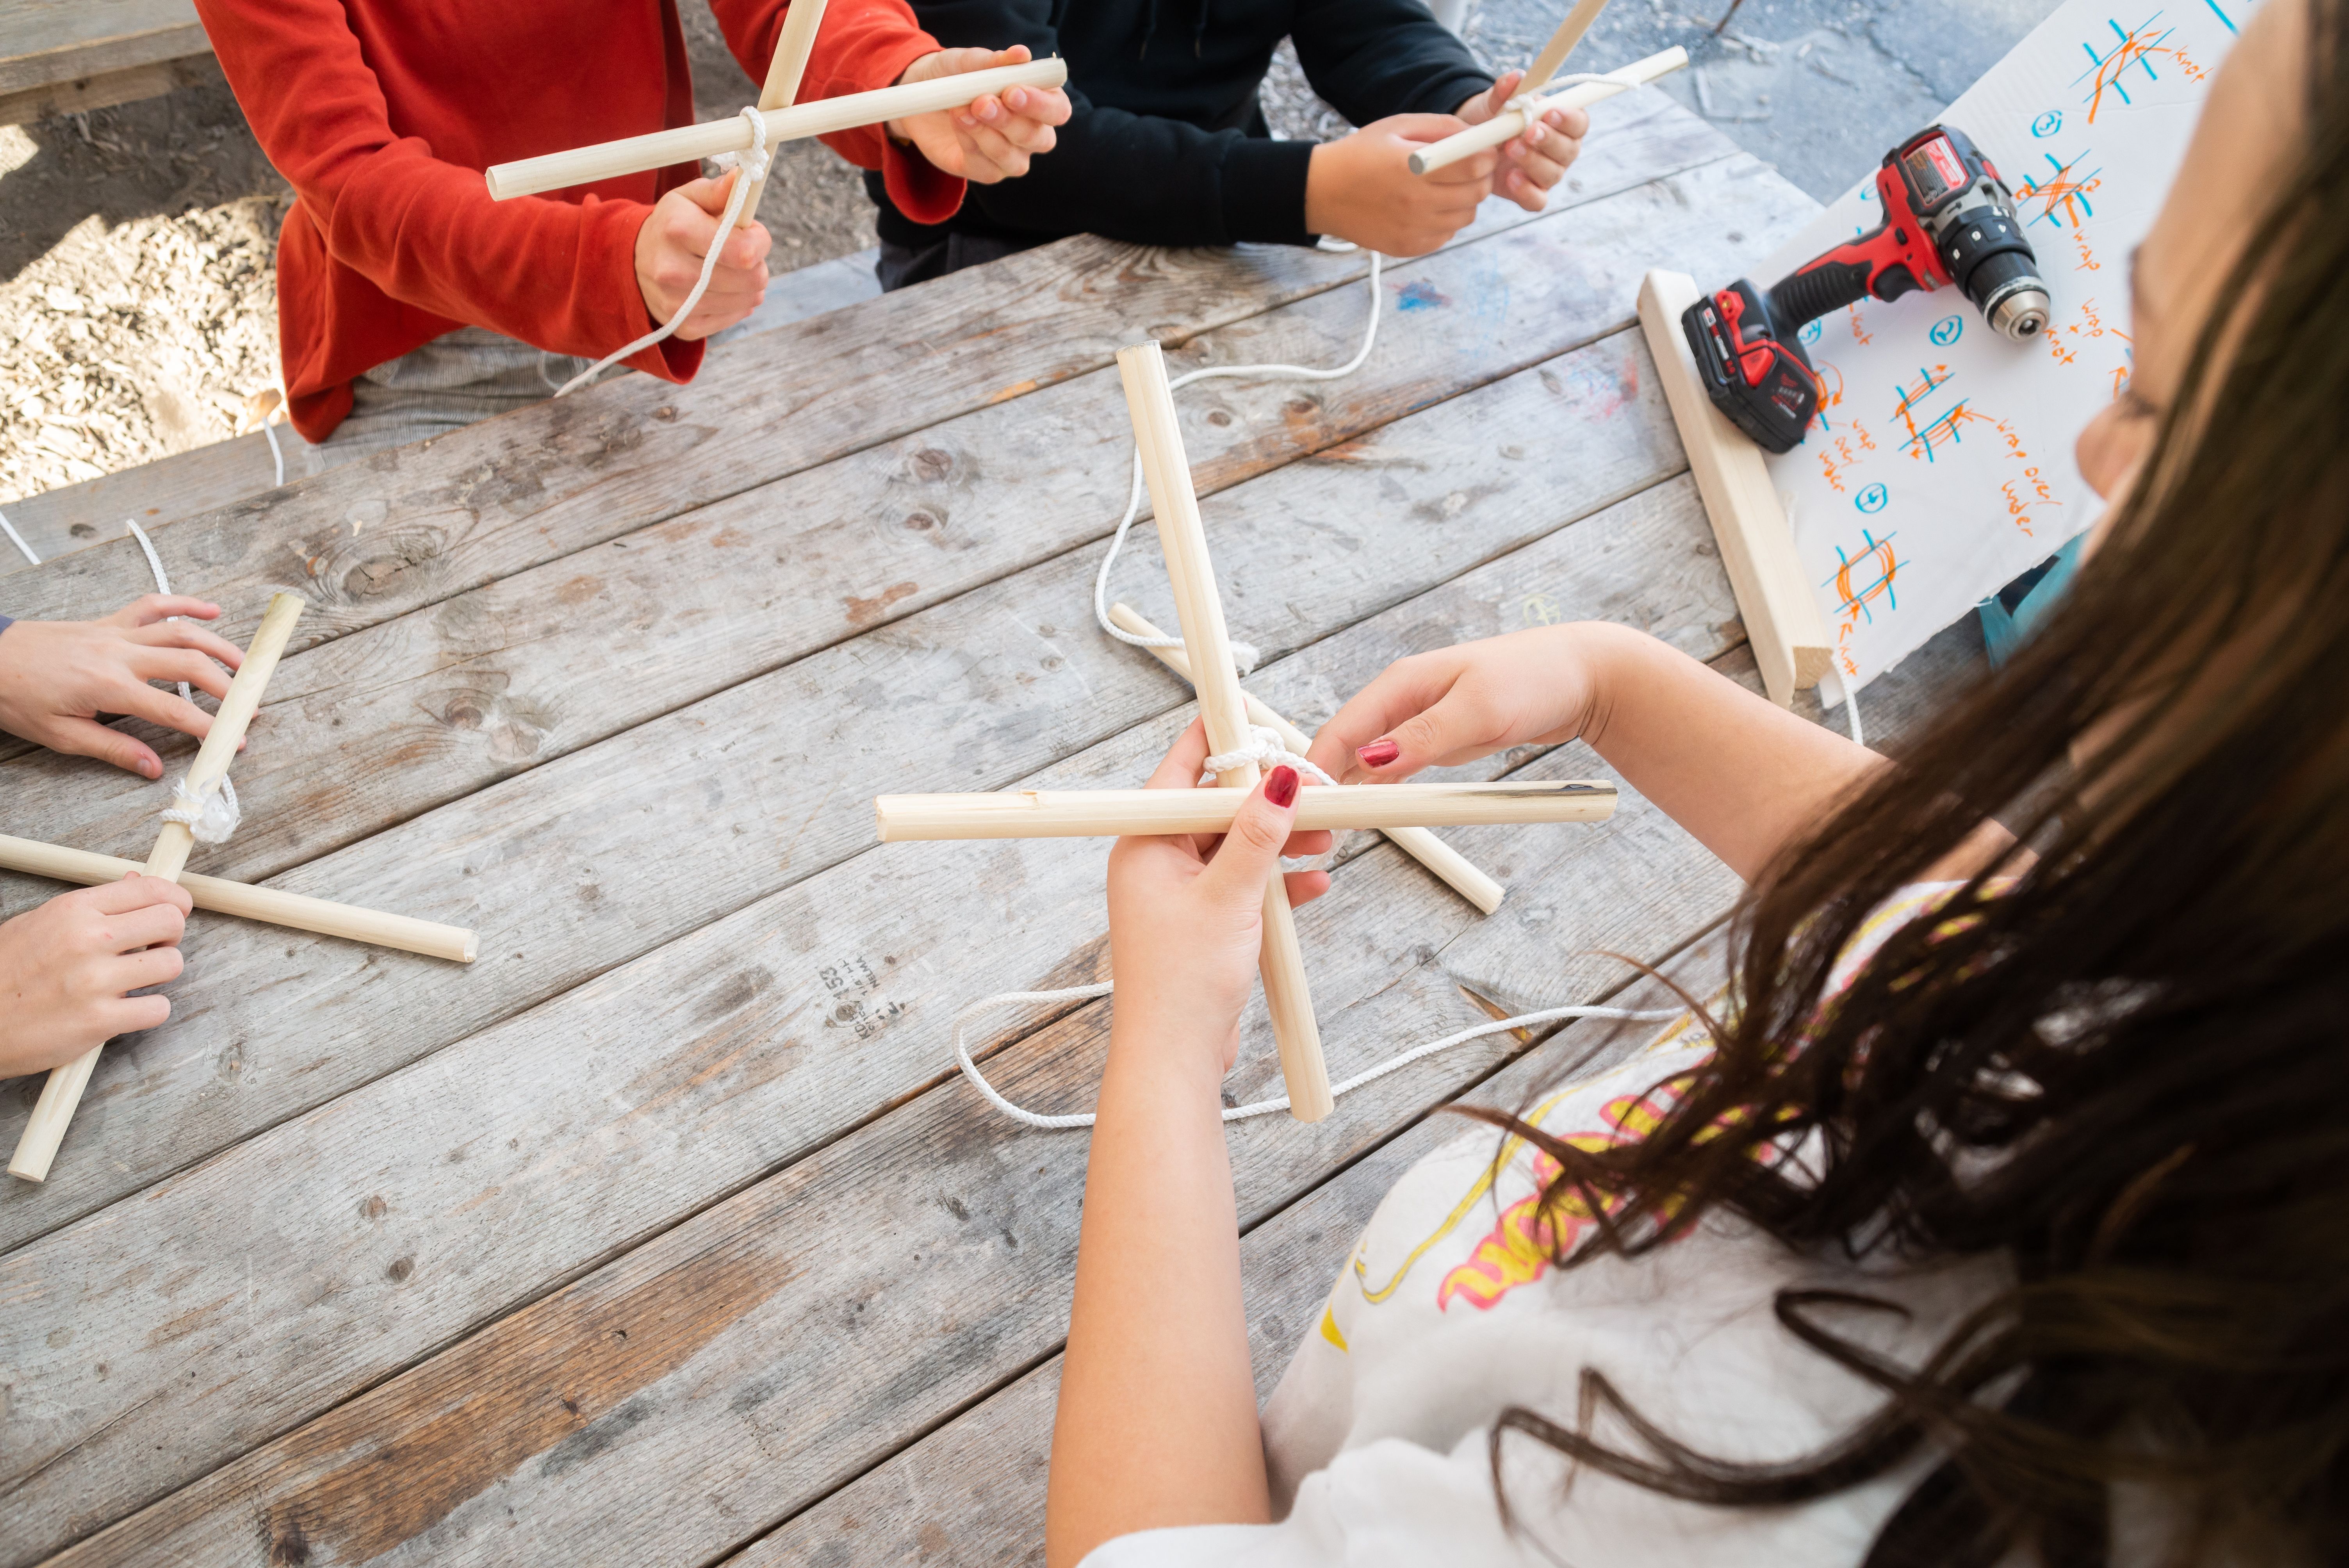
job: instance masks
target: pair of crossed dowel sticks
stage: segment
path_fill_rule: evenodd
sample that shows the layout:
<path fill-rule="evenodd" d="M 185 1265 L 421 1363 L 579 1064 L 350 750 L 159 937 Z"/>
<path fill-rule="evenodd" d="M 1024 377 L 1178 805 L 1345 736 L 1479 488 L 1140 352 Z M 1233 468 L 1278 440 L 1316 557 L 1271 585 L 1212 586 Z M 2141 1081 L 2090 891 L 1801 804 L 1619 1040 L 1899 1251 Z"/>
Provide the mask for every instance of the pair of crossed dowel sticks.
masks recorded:
<path fill-rule="evenodd" d="M 809 5 L 806 24 L 799 26 L 802 0 L 788 15 L 759 108 L 768 145 L 966 106 L 978 98 L 1020 87 L 1051 90 L 1066 83 L 1066 63 L 1057 57 L 791 106 L 822 9 Z M 754 137 L 745 118 L 740 116 L 491 166 L 485 178 L 492 198 L 502 201 L 751 150 Z M 737 223 L 747 222 L 759 195 L 755 188 Z"/>
<path fill-rule="evenodd" d="M 1188 672 L 1195 686 L 1211 756 L 1252 750 L 1249 710 L 1234 665 L 1216 585 L 1161 354 L 1155 342 L 1120 350 L 1117 359 L 1177 608 Z M 881 796 L 874 804 L 882 841 L 1218 833 L 1228 830 L 1243 795 L 1260 777 L 1252 759 L 1218 774 L 1219 790 L 1001 791 L 997 793 Z M 1433 826 L 1604 820 L 1614 810 L 1615 789 L 1604 781 L 1303 787 L 1298 795 L 1297 829 L 1423 829 Z M 1267 882 L 1260 971 L 1292 1116 L 1308 1123 L 1327 1116 L 1333 1104 L 1296 929 L 1278 869 Z M 1301 749 L 1302 736 L 1289 730 L 1283 743 Z"/>
<path fill-rule="evenodd" d="M 168 820 L 144 868 L 125 860 L 0 836 L 0 867 L 57 879 L 98 885 L 140 871 L 186 885 L 199 908 L 471 964 L 478 954 L 477 938 L 471 931 L 212 878 L 181 876 L 196 839 L 188 822 Z M 299 595 L 274 595 L 188 773 L 182 793 L 188 799 L 204 800 L 221 787 L 305 605 Z M 8 1173 L 28 1181 L 44 1181 L 98 1058 L 103 1045 L 51 1071 L 9 1162 Z"/>
<path fill-rule="evenodd" d="M 1606 4 L 1607 0 L 1580 0 L 1526 72 L 1510 107 L 1486 121 L 1412 153 L 1407 164 L 1414 174 L 1424 175 L 1479 151 L 1502 145 L 1528 129 L 1551 108 L 1580 108 L 1647 83 L 1688 65 L 1686 50 L 1676 46 L 1589 80 L 1542 94 Z"/>

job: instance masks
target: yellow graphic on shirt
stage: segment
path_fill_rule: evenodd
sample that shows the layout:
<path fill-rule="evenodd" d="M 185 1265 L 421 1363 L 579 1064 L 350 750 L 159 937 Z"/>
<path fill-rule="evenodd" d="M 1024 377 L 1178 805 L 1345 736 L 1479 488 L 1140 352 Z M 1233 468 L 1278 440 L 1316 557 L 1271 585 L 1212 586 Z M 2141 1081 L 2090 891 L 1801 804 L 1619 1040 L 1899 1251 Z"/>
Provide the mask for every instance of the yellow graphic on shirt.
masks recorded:
<path fill-rule="evenodd" d="M 1436 1305 L 1443 1311 L 1459 1298 L 1482 1310 L 1490 1308 L 1514 1289 L 1540 1278 L 1557 1257 L 1568 1254 L 1598 1220 L 1585 1194 L 1568 1189 L 1547 1202 L 1544 1196 L 1563 1171 L 1559 1162 L 1547 1151 L 1537 1151 L 1531 1170 L 1532 1194 L 1510 1205 L 1465 1261 L 1446 1273 L 1437 1288 Z M 1560 1141 L 1592 1153 L 1644 1137 L 1658 1126 L 1678 1096 L 1676 1088 L 1668 1083 L 1640 1094 L 1621 1096 L 1607 1104 L 1600 1116 L 1607 1128 L 1566 1135 Z"/>
<path fill-rule="evenodd" d="M 1385 1284 L 1373 1287 L 1369 1282 L 1367 1262 L 1360 1248 L 1350 1265 L 1364 1300 L 1374 1305 L 1392 1296 L 1421 1258 L 1455 1229 L 1488 1194 L 1498 1177 L 1526 1146 L 1523 1137 L 1513 1133 L 1504 1140 L 1495 1155 L 1439 1226 L 1409 1253 Z M 1704 1028 L 1690 1015 L 1682 1016 L 1644 1049 L 1643 1057 L 1703 1041 Z M 1586 1083 L 1570 1085 L 1534 1108 L 1524 1119 L 1539 1127 L 1560 1102 L 1588 1088 Z"/>

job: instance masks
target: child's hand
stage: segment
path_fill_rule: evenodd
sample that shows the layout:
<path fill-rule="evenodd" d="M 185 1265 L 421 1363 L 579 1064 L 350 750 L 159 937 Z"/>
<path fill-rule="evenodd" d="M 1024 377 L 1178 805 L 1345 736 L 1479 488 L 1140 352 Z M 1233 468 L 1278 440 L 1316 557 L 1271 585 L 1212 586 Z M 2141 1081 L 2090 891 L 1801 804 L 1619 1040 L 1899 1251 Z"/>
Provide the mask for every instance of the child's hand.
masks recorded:
<path fill-rule="evenodd" d="M 182 973 L 183 958 L 177 946 L 192 901 L 186 890 L 161 878 L 135 874 L 114 883 L 65 893 L 0 925 L 0 1078 L 38 1072 L 72 1060 L 117 1035 L 156 1027 L 169 1018 L 171 1001 L 162 995 L 129 996 L 125 993 L 169 982 Z"/>
<path fill-rule="evenodd" d="M 940 171 L 987 185 L 1026 174 L 1031 156 L 1050 151 L 1057 142 L 1053 128 L 1068 121 L 1072 108 L 1063 92 L 1019 86 L 999 95 L 983 95 L 961 109 L 937 111 L 886 122 L 888 135 L 913 143 Z M 899 85 L 1026 62 L 1032 57 L 1025 45 L 1000 51 L 969 47 L 947 49 L 916 58 L 898 78 Z"/>
<path fill-rule="evenodd" d="M 1305 220 L 1308 232 L 1345 240 L 1395 256 L 1416 256 L 1436 250 L 1474 218 L 1478 204 L 1492 189 L 1492 178 L 1501 160 L 1496 151 L 1481 151 L 1422 177 L 1410 172 L 1408 159 L 1417 150 L 1467 129 L 1462 120 L 1447 114 L 1402 114 L 1375 121 L 1338 140 L 1315 146 L 1309 164 Z"/>
<path fill-rule="evenodd" d="M 1556 185 L 1578 155 L 1581 139 L 1588 133 L 1588 115 L 1581 108 L 1550 108 L 1522 133 L 1498 149 L 1502 162 L 1491 183 L 1494 192 L 1514 201 L 1528 212 L 1544 209 L 1547 191 Z M 1490 90 L 1470 97 L 1457 110 L 1458 118 L 1470 125 L 1483 124 L 1506 109 L 1509 98 L 1517 91 L 1524 73 L 1513 70 L 1499 79 Z"/>
<path fill-rule="evenodd" d="M 1393 663 L 1319 729 L 1309 758 L 1342 782 L 1398 782 L 1429 767 L 1459 765 L 1518 745 L 1558 743 L 1580 736 L 1594 717 L 1602 684 L 1595 676 L 1599 654 L 1609 636 L 1640 636 L 1625 629 L 1593 623 L 1534 629 L 1414 655 Z"/>
<path fill-rule="evenodd" d="M 1182 836 L 1120 839 L 1109 857 L 1108 891 L 1117 1028 L 1121 1037 L 1132 1037 L 1139 1026 L 1153 1042 L 1174 1038 L 1198 1047 L 1197 1065 L 1219 1079 L 1237 1054 L 1238 1019 L 1257 971 L 1266 887 L 1280 856 L 1325 853 L 1332 837 L 1324 831 L 1290 834 L 1298 780 L 1296 769 L 1284 766 L 1273 769 L 1240 809 L 1230 833 L 1219 839 Z M 1194 788 L 1208 749 L 1204 728 L 1195 720 L 1149 780 L 1152 789 Z M 1287 872 L 1285 878 L 1292 906 L 1318 898 L 1330 885 L 1326 872 Z"/>
<path fill-rule="evenodd" d="M 0 634 L 0 729 L 65 754 L 93 757 L 153 779 L 161 777 L 161 763 L 152 749 L 133 737 L 97 722 L 98 714 L 134 716 L 201 739 L 209 732 L 212 717 L 173 692 L 147 684 L 151 681 L 185 682 L 221 698 L 227 694 L 230 671 L 241 667 L 243 652 L 216 634 L 169 616 L 218 617 L 217 605 L 184 596 L 146 595 L 102 620 L 87 623 L 17 622 Z"/>
<path fill-rule="evenodd" d="M 719 180 L 698 179 L 662 195 L 640 226 L 635 246 L 636 275 L 648 312 L 655 324 L 666 324 L 693 290 L 711 245 L 721 240 L 717 228 L 735 181 L 747 177 L 737 168 Z M 762 225 L 753 222 L 727 235 L 708 290 L 673 335 L 683 342 L 703 339 L 749 316 L 762 301 L 769 275 L 765 261 L 772 240 Z"/>

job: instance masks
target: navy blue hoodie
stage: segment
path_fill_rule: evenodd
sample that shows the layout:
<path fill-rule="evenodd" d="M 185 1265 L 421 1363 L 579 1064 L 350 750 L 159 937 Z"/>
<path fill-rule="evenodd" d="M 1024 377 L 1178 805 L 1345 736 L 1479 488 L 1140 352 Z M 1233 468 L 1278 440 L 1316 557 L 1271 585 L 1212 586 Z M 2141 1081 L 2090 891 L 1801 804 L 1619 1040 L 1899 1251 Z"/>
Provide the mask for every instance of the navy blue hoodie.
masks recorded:
<path fill-rule="evenodd" d="M 1085 232 L 1147 244 L 1206 245 L 1247 242 L 1310 243 L 1303 218 L 1309 143 L 1271 140 L 1257 96 L 1274 49 L 1289 36 L 1313 88 L 1356 126 L 1405 111 L 1448 113 L 1494 80 L 1418 0 L 912 0 L 920 25 L 947 46 L 1028 45 L 1038 57 L 1059 54 L 1068 59 L 1072 118 L 1026 176 L 990 186 L 970 185 L 960 212 L 942 225 L 916 224 L 891 206 L 877 180 L 868 178 L 883 239 L 918 249 L 957 232 L 1031 244 Z"/>

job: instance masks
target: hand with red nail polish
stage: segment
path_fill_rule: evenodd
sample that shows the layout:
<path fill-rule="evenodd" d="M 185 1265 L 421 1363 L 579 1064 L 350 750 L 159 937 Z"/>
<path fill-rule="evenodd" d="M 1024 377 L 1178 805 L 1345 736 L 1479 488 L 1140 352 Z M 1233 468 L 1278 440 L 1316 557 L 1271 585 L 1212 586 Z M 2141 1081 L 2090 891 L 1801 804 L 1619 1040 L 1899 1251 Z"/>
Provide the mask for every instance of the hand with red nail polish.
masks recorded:
<path fill-rule="evenodd" d="M 1210 1087 L 1227 1070 L 1237 1047 L 1238 1017 L 1255 982 L 1266 882 L 1279 871 L 1279 857 L 1322 854 L 1332 843 L 1329 832 L 1290 832 L 1300 779 L 1296 769 L 1285 765 L 1273 769 L 1241 808 L 1228 835 L 1120 839 L 1111 852 L 1108 882 L 1112 972 L 1117 985 L 1117 1029 L 1149 1019 L 1148 1039 L 1176 1042 Z M 1203 727 L 1195 721 L 1148 782 L 1153 789 L 1195 788 L 1208 748 Z M 1329 874 L 1319 871 L 1285 873 L 1291 905 L 1305 903 L 1327 890 Z"/>
<path fill-rule="evenodd" d="M 1308 756 L 1343 784 L 1401 782 L 1431 767 L 1458 766 L 1519 747 L 1585 742 L 1634 789 L 1748 880 L 1762 874 L 1774 857 L 1832 810 L 1836 801 L 1885 760 L 1807 718 L 1787 711 L 1653 636 L 1609 623 L 1578 623 L 1537 628 L 1409 657 L 1392 664 L 1319 729 Z"/>
<path fill-rule="evenodd" d="M 1515 746 L 1561 742 L 1580 734 L 1592 708 L 1594 652 L 1616 628 L 1556 625 L 1405 658 L 1389 666 L 1317 732 L 1309 758 L 1343 783 L 1398 783 L 1430 767 L 1460 765 Z"/>

